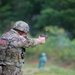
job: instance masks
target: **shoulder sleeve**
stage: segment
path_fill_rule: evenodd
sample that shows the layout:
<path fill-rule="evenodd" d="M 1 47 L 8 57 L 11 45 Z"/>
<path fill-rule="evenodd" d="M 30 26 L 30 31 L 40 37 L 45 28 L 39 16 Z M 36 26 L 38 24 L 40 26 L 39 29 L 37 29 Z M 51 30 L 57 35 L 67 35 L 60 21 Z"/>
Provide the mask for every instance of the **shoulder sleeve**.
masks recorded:
<path fill-rule="evenodd" d="M 35 46 L 39 44 L 39 40 L 36 38 L 31 38 L 20 36 L 16 38 L 15 37 L 12 39 L 16 39 L 10 43 L 13 45 L 19 47 L 31 47 Z"/>
<path fill-rule="evenodd" d="M 39 44 L 39 42 L 38 38 L 28 38 L 25 44 L 26 47 L 33 47 Z"/>

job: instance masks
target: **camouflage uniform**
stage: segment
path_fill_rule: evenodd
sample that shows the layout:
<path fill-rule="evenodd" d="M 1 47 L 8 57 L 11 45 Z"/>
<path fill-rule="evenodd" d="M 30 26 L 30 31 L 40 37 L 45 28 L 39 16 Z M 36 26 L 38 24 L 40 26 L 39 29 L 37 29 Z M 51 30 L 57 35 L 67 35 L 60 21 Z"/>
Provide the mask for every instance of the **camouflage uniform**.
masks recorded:
<path fill-rule="evenodd" d="M 22 63 L 21 55 L 22 51 L 22 47 L 29 47 L 34 46 L 40 43 L 37 42 L 39 42 L 37 38 L 32 38 L 32 39 L 27 37 L 27 36 L 24 37 L 19 34 L 16 30 L 12 29 L 11 30 L 3 35 L 0 41 L 3 41 L 0 43 L 4 43 L 4 45 L 0 45 L 0 51 L 1 49 L 0 54 L 0 64 L 2 67 L 2 75 L 22 75 L 22 70 L 21 70 L 23 62 Z"/>

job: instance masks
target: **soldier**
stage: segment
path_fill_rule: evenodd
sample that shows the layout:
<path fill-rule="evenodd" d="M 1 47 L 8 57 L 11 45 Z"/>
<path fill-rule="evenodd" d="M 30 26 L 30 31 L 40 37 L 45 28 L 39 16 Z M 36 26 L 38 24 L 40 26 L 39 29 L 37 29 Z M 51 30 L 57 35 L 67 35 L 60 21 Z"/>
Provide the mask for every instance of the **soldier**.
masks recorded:
<path fill-rule="evenodd" d="M 30 47 L 35 46 L 40 44 L 44 44 L 45 42 L 45 37 L 31 38 L 27 37 L 27 33 L 29 32 L 29 26 L 26 22 L 22 21 L 17 21 L 14 25 L 12 29 L 3 35 L 0 40 L 0 64 L 2 67 L 2 75 L 22 75 L 22 69 L 21 71 L 22 66 L 22 62 L 23 64 L 21 56 L 22 52 L 22 48 L 25 47 Z"/>

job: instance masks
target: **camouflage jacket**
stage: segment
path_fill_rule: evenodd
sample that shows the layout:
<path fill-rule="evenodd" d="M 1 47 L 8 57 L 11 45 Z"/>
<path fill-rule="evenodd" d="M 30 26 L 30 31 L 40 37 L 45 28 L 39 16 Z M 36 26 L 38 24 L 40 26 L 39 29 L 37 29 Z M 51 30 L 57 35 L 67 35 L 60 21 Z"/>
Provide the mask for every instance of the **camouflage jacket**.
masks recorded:
<path fill-rule="evenodd" d="M 22 61 L 21 60 L 22 47 L 31 47 L 34 46 L 40 43 L 39 42 L 37 38 L 28 38 L 27 36 L 26 37 L 21 36 L 18 32 L 12 29 L 10 31 L 4 34 L 3 34 L 3 36 L 1 37 L 1 40 L 6 40 L 6 44 L 5 45 L 0 45 L 0 63 L 7 65 L 6 64 L 9 64 L 9 65 L 15 65 L 15 66 L 19 66 L 20 67 L 22 65 Z M 9 46 L 9 47 L 6 47 L 6 46 Z M 3 42 L 2 42 L 3 43 Z M 5 48 L 4 47 L 5 47 Z M 3 48 L 3 49 L 2 48 Z"/>
<path fill-rule="evenodd" d="M 6 39 L 10 41 L 12 46 L 19 47 L 27 47 L 34 46 L 38 44 L 38 39 L 36 38 L 28 38 L 27 36 L 25 37 L 21 36 L 19 33 L 12 29 L 10 31 L 5 34 L 3 34 L 2 39 Z"/>

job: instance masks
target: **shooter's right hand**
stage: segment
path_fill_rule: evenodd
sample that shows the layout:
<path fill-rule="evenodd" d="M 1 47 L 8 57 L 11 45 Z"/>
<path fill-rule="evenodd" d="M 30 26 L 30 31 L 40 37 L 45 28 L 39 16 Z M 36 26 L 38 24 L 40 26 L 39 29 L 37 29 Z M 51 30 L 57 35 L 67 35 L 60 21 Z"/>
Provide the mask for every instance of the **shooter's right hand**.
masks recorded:
<path fill-rule="evenodd" d="M 40 37 L 40 35 L 38 39 L 40 44 L 44 44 L 45 42 L 45 37 Z"/>

